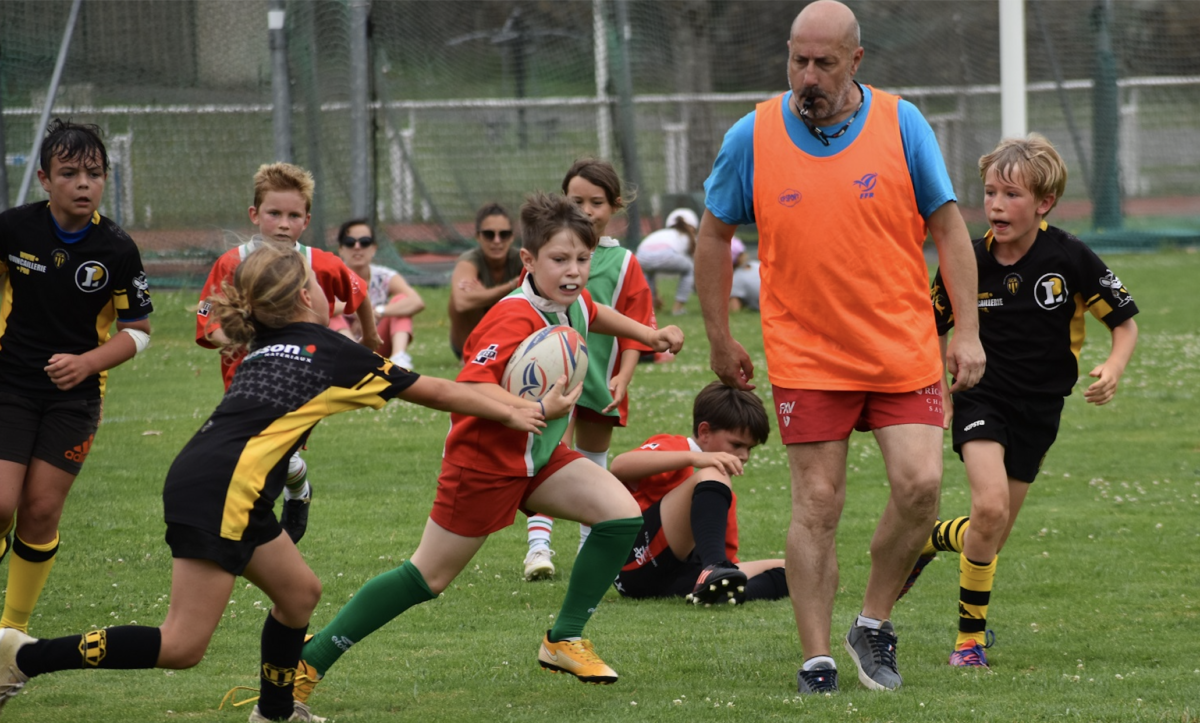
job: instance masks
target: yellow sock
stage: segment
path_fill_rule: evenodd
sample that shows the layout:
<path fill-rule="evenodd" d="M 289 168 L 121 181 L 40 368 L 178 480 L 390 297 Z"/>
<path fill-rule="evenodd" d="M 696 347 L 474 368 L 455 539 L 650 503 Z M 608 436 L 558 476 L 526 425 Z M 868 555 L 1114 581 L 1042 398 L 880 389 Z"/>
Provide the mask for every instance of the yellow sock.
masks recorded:
<path fill-rule="evenodd" d="M 15 525 L 15 517 L 13 517 L 2 531 L 0 531 L 0 560 L 4 557 L 8 551 L 8 536 L 12 531 Z"/>
<path fill-rule="evenodd" d="M 0 628 L 14 628 L 26 633 L 31 614 L 45 585 L 55 561 L 60 539 L 57 531 L 52 541 L 44 544 L 28 544 L 16 536 L 9 565 L 6 597 L 2 616 L 0 620 Z"/>
<path fill-rule="evenodd" d="M 959 648 L 965 643 L 974 643 L 982 646 L 986 644 L 987 613 L 998 557 L 992 559 L 989 563 L 981 565 L 960 555 L 960 582 L 959 627 L 955 647 Z"/>
<path fill-rule="evenodd" d="M 931 536 L 921 554 L 932 554 L 938 551 L 949 551 L 961 553 L 963 549 L 965 531 L 969 528 L 970 517 L 958 517 L 944 521 L 940 521 L 935 525 Z"/>

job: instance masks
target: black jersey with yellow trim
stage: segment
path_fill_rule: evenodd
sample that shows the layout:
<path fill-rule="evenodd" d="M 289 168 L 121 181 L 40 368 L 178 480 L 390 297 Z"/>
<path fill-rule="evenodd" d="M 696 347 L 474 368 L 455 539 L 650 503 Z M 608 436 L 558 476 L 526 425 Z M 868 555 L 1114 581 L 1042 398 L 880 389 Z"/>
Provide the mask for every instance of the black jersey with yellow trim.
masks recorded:
<path fill-rule="evenodd" d="M 4 278 L 3 301 L 0 305 L 0 388 L 31 397 L 65 399 L 89 399 L 103 396 L 106 371 L 90 376 L 71 390 L 58 390 L 44 370 L 50 357 L 57 353 L 84 354 L 110 339 L 113 321 L 136 321 L 147 317 L 153 310 L 145 273 L 137 246 L 127 233 L 112 221 L 95 212 L 87 235 L 77 243 L 66 244 L 58 237 L 48 204 L 39 201 L 0 213 L 0 274 Z"/>
<path fill-rule="evenodd" d="M 241 540 L 255 520 L 266 520 L 285 483 L 289 457 L 302 446 L 313 427 L 326 416 L 363 407 L 379 408 L 413 384 L 419 377 L 330 329 L 313 323 L 296 323 L 262 333 L 240 366 L 220 404 L 176 458 L 168 473 L 163 493 L 165 521 L 197 527 L 229 540 Z"/>
<path fill-rule="evenodd" d="M 992 233 L 973 241 L 979 276 L 978 310 L 981 342 L 987 357 L 987 368 L 977 388 L 1012 395 L 1069 395 L 1079 376 L 1079 355 L 1085 338 L 1085 310 L 1113 329 L 1139 312 L 1123 283 L 1089 247 L 1073 235 L 1043 222 L 1032 248 L 1012 266 L 1001 265 L 991 253 Z M 953 315 L 939 270 L 930 289 L 939 336 L 946 334 L 953 325 Z"/>

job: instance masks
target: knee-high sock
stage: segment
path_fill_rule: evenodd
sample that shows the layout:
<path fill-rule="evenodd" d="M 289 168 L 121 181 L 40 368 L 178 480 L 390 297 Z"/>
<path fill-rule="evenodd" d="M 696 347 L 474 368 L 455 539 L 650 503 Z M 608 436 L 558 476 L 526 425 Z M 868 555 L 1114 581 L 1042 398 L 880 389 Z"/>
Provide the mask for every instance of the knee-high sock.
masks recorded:
<path fill-rule="evenodd" d="M 709 480 L 698 483 L 694 488 L 690 514 L 690 519 L 694 543 L 694 551 L 701 563 L 706 566 L 727 560 L 725 542 L 729 510 L 732 503 L 732 493 L 729 487 L 718 481 Z"/>
<path fill-rule="evenodd" d="M 283 720 L 292 716 L 294 680 L 307 628 L 290 628 L 277 620 L 268 612 L 263 628 L 261 639 L 260 693 L 258 707 L 263 718 Z"/>
<path fill-rule="evenodd" d="M 602 468 L 608 469 L 608 449 L 601 451 L 595 452 L 576 447 L 576 451 Z M 590 527 L 581 523 L 580 526 L 580 537 L 579 546 L 576 550 L 581 549 L 591 531 Z"/>
<path fill-rule="evenodd" d="M 961 553 L 963 549 L 964 537 L 970 523 L 970 517 L 959 517 L 948 520 L 936 522 L 931 535 L 921 552 L 922 555 L 930 555 L 940 551 L 949 551 Z"/>
<path fill-rule="evenodd" d="M 0 627 L 17 629 L 26 633 L 30 617 L 54 565 L 60 540 L 58 532 L 50 543 L 36 545 L 27 543 L 15 536 L 9 567 L 5 603 L 0 622 Z"/>
<path fill-rule="evenodd" d="M 301 499 L 309 496 L 307 476 L 307 464 L 296 451 L 289 460 L 288 467 L 288 474 L 285 481 L 284 500 Z"/>
<path fill-rule="evenodd" d="M 960 581 L 959 630 L 956 641 L 956 648 L 969 641 L 981 645 L 985 645 L 987 624 L 986 619 L 998 557 L 987 563 L 981 563 L 969 560 L 965 555 L 960 555 Z"/>
<path fill-rule="evenodd" d="M 530 551 L 540 548 L 549 548 L 554 521 L 551 517 L 539 514 L 529 515 L 527 522 L 527 540 Z"/>
<path fill-rule="evenodd" d="M 775 600 L 788 597 L 788 588 L 784 568 L 779 567 L 769 569 L 748 579 L 746 590 L 746 600 Z"/>
<path fill-rule="evenodd" d="M 318 633 L 304 646 L 302 658 L 322 675 L 352 646 L 408 609 L 435 597 L 420 572 L 409 560 L 399 567 L 379 575 L 368 581 L 338 613 L 333 621 Z"/>
<path fill-rule="evenodd" d="M 161 645 L 161 633 L 159 628 L 142 626 L 121 626 L 89 631 L 84 634 L 35 641 L 20 648 L 16 657 L 17 667 L 28 677 L 65 670 L 90 669 L 146 669 L 156 667 Z"/>
<path fill-rule="evenodd" d="M 550 633 L 551 641 L 560 641 L 567 638 L 582 637 L 583 629 L 605 593 L 612 584 L 629 554 L 636 536 L 642 525 L 642 517 L 637 517 L 604 521 L 593 526 L 591 534 L 580 551 L 572 570 L 565 598 Z"/>

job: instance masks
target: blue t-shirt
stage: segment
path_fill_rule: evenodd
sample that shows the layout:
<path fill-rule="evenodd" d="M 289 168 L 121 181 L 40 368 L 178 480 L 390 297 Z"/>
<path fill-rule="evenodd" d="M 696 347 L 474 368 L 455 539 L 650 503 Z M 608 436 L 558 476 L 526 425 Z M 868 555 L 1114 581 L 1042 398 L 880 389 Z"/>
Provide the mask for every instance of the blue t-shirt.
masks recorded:
<path fill-rule="evenodd" d="M 726 134 L 710 175 L 704 184 L 707 208 L 720 220 L 729 225 L 747 225 L 755 222 L 753 188 L 754 169 L 753 144 L 756 111 L 752 111 L 735 123 Z M 913 183 L 919 211 L 925 219 L 947 202 L 957 200 L 935 136 L 927 121 L 912 103 L 900 99 L 898 106 L 898 117 L 904 153 Z M 864 126 L 864 121 L 870 110 L 873 95 L 870 87 L 862 86 L 864 97 L 863 108 L 846 133 L 826 146 L 811 134 L 805 124 L 790 111 L 791 91 L 785 94 L 781 108 L 788 135 L 797 148 L 815 157 L 831 157 L 854 142 Z"/>

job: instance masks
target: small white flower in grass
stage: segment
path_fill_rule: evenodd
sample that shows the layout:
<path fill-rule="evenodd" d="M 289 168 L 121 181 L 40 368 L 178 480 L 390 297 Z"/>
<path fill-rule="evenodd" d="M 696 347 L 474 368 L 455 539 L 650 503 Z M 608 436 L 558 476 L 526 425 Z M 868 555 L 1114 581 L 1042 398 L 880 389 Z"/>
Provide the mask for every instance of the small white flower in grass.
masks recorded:
<path fill-rule="evenodd" d="M 672 703 L 674 705 L 682 705 L 682 700 L 678 699 L 674 699 Z"/>
<path fill-rule="evenodd" d="M 632 706 L 637 706 L 637 702 L 635 701 L 631 701 L 630 704 Z"/>
<path fill-rule="evenodd" d="M 1118 680 L 1122 680 L 1124 679 L 1122 675 L 1120 674 L 1116 674 L 1115 677 Z"/>
<path fill-rule="evenodd" d="M 1050 555 L 1048 551 L 1043 551 L 1042 556 L 1044 558 L 1048 558 Z"/>

